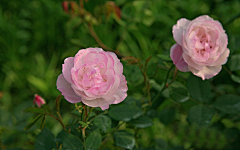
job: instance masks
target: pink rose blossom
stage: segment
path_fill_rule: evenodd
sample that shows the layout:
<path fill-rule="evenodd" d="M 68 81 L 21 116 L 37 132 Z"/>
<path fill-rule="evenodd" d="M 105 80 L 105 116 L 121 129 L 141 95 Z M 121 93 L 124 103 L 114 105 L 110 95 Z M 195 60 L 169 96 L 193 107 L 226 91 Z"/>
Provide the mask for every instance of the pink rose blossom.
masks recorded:
<path fill-rule="evenodd" d="M 62 94 L 65 98 L 65 99 L 71 103 L 76 103 L 81 102 L 89 106 L 94 107 L 101 107 L 102 110 L 108 109 L 110 104 L 115 104 L 119 103 L 124 100 L 127 96 L 127 92 L 128 88 L 127 86 L 127 82 L 123 73 L 123 66 L 120 61 L 114 53 L 110 52 L 106 52 L 99 48 L 88 48 L 80 50 L 74 57 L 69 57 L 65 59 L 62 68 L 63 73 L 58 76 L 57 83 L 57 89 L 62 92 Z"/>
<path fill-rule="evenodd" d="M 35 105 L 36 103 L 39 108 L 40 108 L 42 104 L 43 106 L 45 104 L 45 100 L 40 96 L 37 94 L 34 95 L 34 99 L 33 104 Z"/>
<path fill-rule="evenodd" d="M 191 71 L 195 75 L 201 77 L 203 80 L 211 78 L 219 73 L 222 68 L 222 65 L 226 63 L 229 55 L 229 49 L 227 48 L 228 40 L 226 33 L 222 26 L 218 21 L 214 20 L 208 16 L 204 15 L 197 18 L 191 21 L 186 19 L 182 19 L 178 20 L 177 24 L 173 26 L 173 37 L 177 43 L 171 47 L 170 56 L 176 66 L 179 70 L 184 72 Z"/>

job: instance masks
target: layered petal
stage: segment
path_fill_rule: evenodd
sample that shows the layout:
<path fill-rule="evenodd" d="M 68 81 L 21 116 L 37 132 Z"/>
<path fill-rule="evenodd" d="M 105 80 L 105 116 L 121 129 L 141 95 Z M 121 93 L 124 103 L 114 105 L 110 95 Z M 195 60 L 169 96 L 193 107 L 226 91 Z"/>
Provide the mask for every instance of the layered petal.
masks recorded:
<path fill-rule="evenodd" d="M 207 66 L 203 68 L 205 69 L 199 70 L 198 70 L 190 66 L 189 65 L 189 69 L 193 74 L 202 78 L 202 80 L 209 79 L 216 75 L 221 71 L 222 67 L 221 65 L 217 66 Z"/>
<path fill-rule="evenodd" d="M 180 45 L 176 43 L 177 44 L 174 44 L 171 48 L 170 52 L 170 56 L 176 66 L 178 70 L 185 72 L 189 71 L 188 66 L 188 65 L 184 60 L 182 54 L 183 56 L 183 51 L 181 46 Z"/>
<path fill-rule="evenodd" d="M 73 57 L 69 57 L 64 60 L 64 64 L 62 66 L 62 70 L 64 78 L 71 84 L 73 84 L 72 75 L 71 74 L 71 70 L 74 66 L 74 58 Z"/>
<path fill-rule="evenodd" d="M 77 95 L 76 94 L 71 86 L 71 84 L 64 78 L 63 74 L 61 74 L 58 76 L 57 83 L 57 88 L 60 92 L 61 90 L 61 92 L 65 99 L 71 103 L 77 103 L 81 101 L 81 97 L 80 97 Z"/>
<path fill-rule="evenodd" d="M 179 20 L 178 20 L 177 24 L 173 26 L 172 33 L 173 31 L 173 36 L 176 42 L 180 45 L 182 45 L 182 39 L 183 33 L 186 28 L 190 22 L 190 21 L 184 18 Z"/>

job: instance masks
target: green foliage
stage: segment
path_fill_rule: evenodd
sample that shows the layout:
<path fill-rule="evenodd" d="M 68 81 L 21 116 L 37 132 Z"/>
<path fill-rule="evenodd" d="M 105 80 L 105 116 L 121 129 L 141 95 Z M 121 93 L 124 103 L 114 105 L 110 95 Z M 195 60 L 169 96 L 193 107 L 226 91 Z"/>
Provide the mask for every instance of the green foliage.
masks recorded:
<path fill-rule="evenodd" d="M 187 82 L 187 87 L 190 94 L 193 98 L 201 102 L 208 102 L 209 100 L 210 95 L 211 91 L 211 86 L 209 82 L 210 81 L 202 81 L 201 78 L 191 75 L 188 79 Z"/>
<path fill-rule="evenodd" d="M 121 105 L 114 107 L 111 109 L 110 110 L 108 114 L 109 114 L 109 116 L 118 121 L 126 121 L 126 122 L 137 118 L 143 114 L 143 111 L 139 108 L 137 106 L 131 105 Z"/>
<path fill-rule="evenodd" d="M 54 140 L 55 138 L 53 134 L 49 129 L 45 128 L 41 131 L 41 132 L 36 138 L 36 140 L 34 145 L 34 149 L 37 150 L 52 150 L 54 146 Z"/>
<path fill-rule="evenodd" d="M 187 119 L 190 123 L 195 123 L 200 126 L 208 126 L 211 122 L 213 116 L 215 112 L 212 108 L 206 106 L 200 105 L 196 105 L 192 107 L 191 107 L 188 114 Z"/>
<path fill-rule="evenodd" d="M 93 122 L 95 126 L 96 126 L 104 132 L 107 132 L 111 127 L 112 121 L 108 116 L 104 115 L 100 115 L 96 117 Z"/>
<path fill-rule="evenodd" d="M 240 96 L 234 95 L 224 95 L 219 97 L 218 97 L 214 103 L 213 106 L 222 112 L 228 114 L 239 114 L 240 110 L 240 106 L 239 108 L 240 102 Z"/>
<path fill-rule="evenodd" d="M 240 100 L 240 54 L 239 45 L 240 22 L 239 15 L 240 1 L 218 0 L 211 1 L 189 0 L 184 1 L 178 0 L 165 1 L 155 0 L 149 1 L 127 0 L 112 0 L 121 11 L 121 20 L 115 16 L 116 12 L 106 15 L 110 9 L 105 8 L 107 0 L 84 0 L 84 10 L 87 14 L 68 13 L 63 12 L 61 1 L 57 0 L 1 0 L 0 5 L 0 128 L 0 149 L 19 149 L 64 150 L 68 149 L 84 150 L 84 144 L 86 149 L 112 150 L 133 149 L 147 150 L 162 149 L 174 150 L 179 149 L 189 149 L 193 150 L 206 149 L 240 149 L 240 130 L 239 126 Z M 61 98 L 60 93 L 56 88 L 56 80 L 62 69 L 62 65 L 65 58 L 74 56 L 78 50 L 90 47 L 102 47 L 89 32 L 88 24 L 91 23 L 101 42 L 117 53 L 121 59 L 127 56 L 134 56 L 139 65 L 130 65 L 122 61 L 124 69 L 124 74 L 128 83 L 128 96 L 121 104 L 113 105 L 107 110 L 103 111 L 99 108 L 85 108 L 89 116 L 85 116 L 85 111 L 81 103 L 74 105 Z M 211 79 L 202 80 L 191 73 L 177 71 L 169 56 L 171 46 L 176 43 L 172 36 L 172 26 L 176 24 L 178 19 L 185 18 L 191 20 L 206 13 L 221 23 L 228 36 L 228 47 L 230 51 L 228 61 L 219 74 Z M 47 104 L 39 108 L 33 106 L 33 94 L 38 94 L 43 96 Z M 148 102 L 150 98 L 152 105 Z M 78 4 L 78 0 L 73 0 Z"/>
<path fill-rule="evenodd" d="M 100 146 L 102 141 L 102 137 L 98 130 L 94 130 L 96 131 L 91 132 L 87 138 L 86 141 L 86 149 L 89 150 L 97 150 Z"/>
<path fill-rule="evenodd" d="M 135 143 L 135 139 L 131 134 L 126 131 L 121 130 L 116 132 L 115 132 L 114 136 L 114 140 L 116 145 L 117 146 L 128 149 L 132 149 L 134 147 Z"/>

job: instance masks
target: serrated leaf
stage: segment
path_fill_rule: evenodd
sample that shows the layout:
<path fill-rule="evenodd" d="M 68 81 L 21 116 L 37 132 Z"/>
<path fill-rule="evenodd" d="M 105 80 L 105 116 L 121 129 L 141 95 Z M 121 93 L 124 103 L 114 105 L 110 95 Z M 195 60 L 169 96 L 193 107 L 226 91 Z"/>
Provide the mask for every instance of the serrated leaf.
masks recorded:
<path fill-rule="evenodd" d="M 213 106 L 222 112 L 228 114 L 239 114 L 240 112 L 240 96 L 234 95 L 224 95 L 219 97 L 218 97 L 214 103 L 213 102 Z"/>
<path fill-rule="evenodd" d="M 93 124 L 98 127 L 98 128 L 104 132 L 108 132 L 106 131 L 111 128 L 111 124 L 112 124 L 111 120 L 108 116 L 104 115 L 100 115 L 98 116 L 93 120 Z"/>
<path fill-rule="evenodd" d="M 115 145 L 120 147 L 128 149 L 132 149 L 134 147 L 135 143 L 135 139 L 131 134 L 126 131 L 125 131 L 121 130 L 123 131 L 118 131 L 114 133 L 114 137 Z"/>
<path fill-rule="evenodd" d="M 131 124 L 136 127 L 141 128 L 145 128 L 153 125 L 153 123 L 151 119 L 152 118 L 147 117 L 149 116 L 144 115 L 142 116 L 141 116 L 138 118 L 130 121 Z"/>
<path fill-rule="evenodd" d="M 139 108 L 137 106 L 131 105 L 120 105 L 118 106 L 117 106 L 113 108 L 108 112 L 109 116 L 116 120 L 121 121 L 126 121 L 126 122 L 137 118 L 143 114 L 143 111 Z"/>
<path fill-rule="evenodd" d="M 34 124 L 40 120 L 43 115 L 44 114 L 39 114 L 38 116 L 34 118 L 34 120 L 25 127 L 24 130 L 27 130 L 31 128 Z"/>
<path fill-rule="evenodd" d="M 91 132 L 87 138 L 86 141 L 86 150 L 97 150 L 100 146 L 102 141 L 102 137 L 100 133 L 99 134 L 98 130 L 94 130 L 96 131 Z"/>
<path fill-rule="evenodd" d="M 52 150 L 54 146 L 55 142 L 54 144 L 54 138 L 55 138 L 53 134 L 49 129 L 45 128 L 41 131 L 41 133 L 37 135 L 36 140 L 34 144 L 34 146 L 35 150 Z"/>
<path fill-rule="evenodd" d="M 187 90 L 183 88 L 171 88 L 170 91 L 170 98 L 175 101 L 180 103 L 187 102 L 185 101 L 189 100 L 189 95 Z"/>
<path fill-rule="evenodd" d="M 38 113 L 44 114 L 45 112 L 42 108 L 34 107 L 30 107 L 28 108 L 27 108 L 24 110 L 25 112 Z"/>
<path fill-rule="evenodd" d="M 192 75 L 188 78 L 187 83 L 187 88 L 191 96 L 195 99 L 201 102 L 208 102 L 211 92 L 211 84 L 206 80 L 204 81 L 200 78 L 193 75 Z"/>
<path fill-rule="evenodd" d="M 200 126 L 208 126 L 211 122 L 213 116 L 215 112 L 214 109 L 211 108 L 206 106 L 200 105 L 196 105 L 192 107 L 191 107 L 188 114 L 187 119 L 190 123 L 194 123 L 199 125 Z"/>
<path fill-rule="evenodd" d="M 63 141 L 62 139 L 63 149 L 66 150 L 83 150 L 83 146 L 82 142 L 77 136 L 70 134 L 63 134 L 60 136 L 64 136 Z"/>

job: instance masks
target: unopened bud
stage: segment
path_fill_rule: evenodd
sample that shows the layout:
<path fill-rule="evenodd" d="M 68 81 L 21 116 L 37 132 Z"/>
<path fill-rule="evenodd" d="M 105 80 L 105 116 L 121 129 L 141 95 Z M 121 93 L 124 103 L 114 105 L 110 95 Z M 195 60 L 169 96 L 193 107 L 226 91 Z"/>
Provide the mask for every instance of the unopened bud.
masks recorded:
<path fill-rule="evenodd" d="M 35 103 L 38 107 L 42 107 L 40 106 L 45 104 L 45 100 L 40 96 L 37 94 L 36 95 L 35 93 L 34 98 L 33 104 L 35 105 Z"/>

